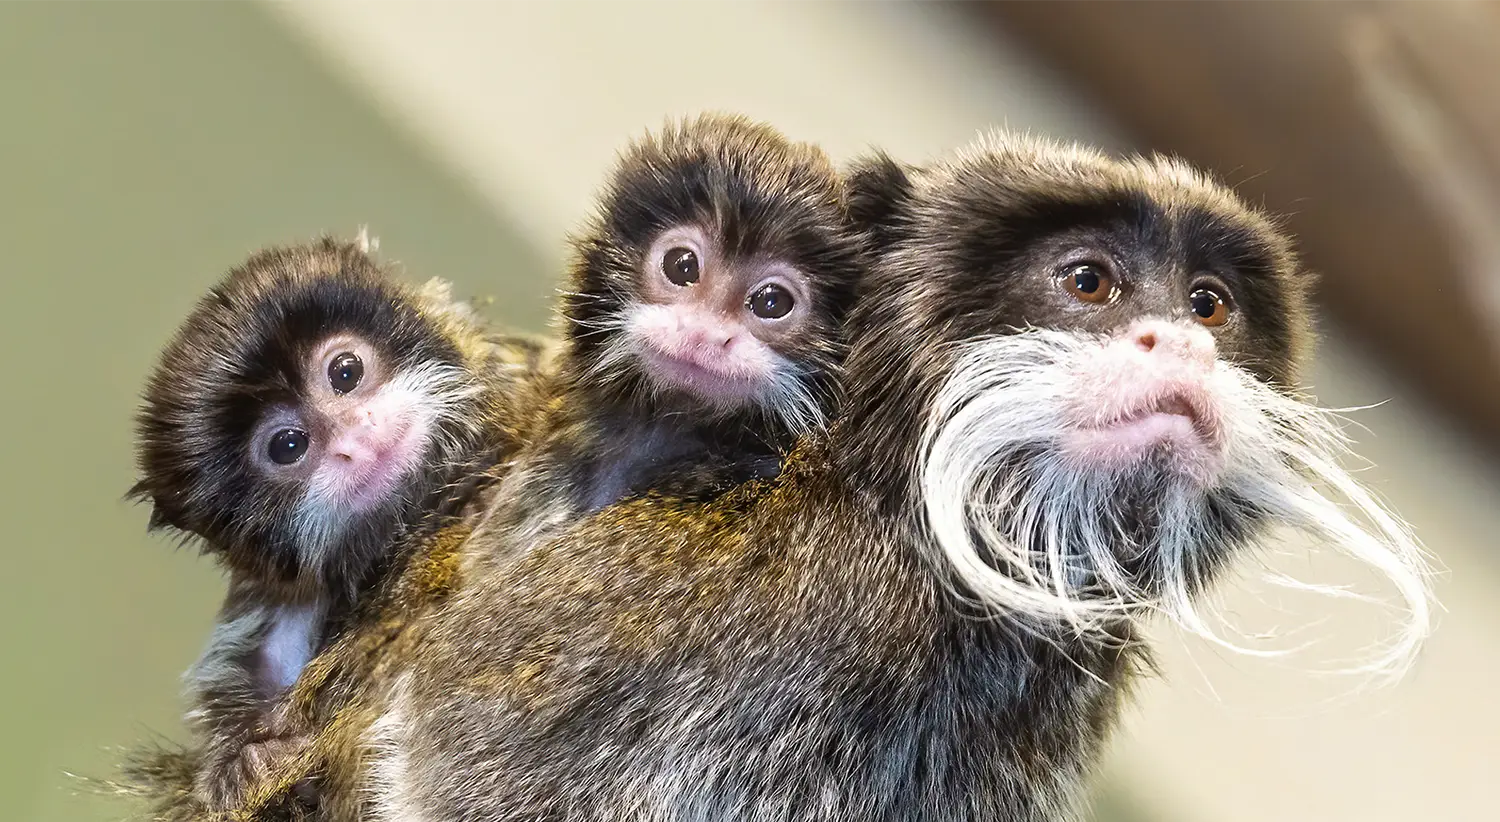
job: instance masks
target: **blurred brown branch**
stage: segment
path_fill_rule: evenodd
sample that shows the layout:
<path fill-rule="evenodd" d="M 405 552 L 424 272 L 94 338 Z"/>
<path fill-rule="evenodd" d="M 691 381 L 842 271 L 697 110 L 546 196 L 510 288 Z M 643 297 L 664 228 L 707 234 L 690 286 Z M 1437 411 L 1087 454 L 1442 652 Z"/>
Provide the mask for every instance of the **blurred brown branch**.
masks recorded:
<path fill-rule="evenodd" d="M 1425 4 L 1419 9 L 1396 3 L 1375 7 L 1369 14 L 1350 20 L 1345 41 L 1349 58 L 1362 82 L 1370 113 L 1393 152 L 1446 226 L 1456 250 L 1458 278 L 1468 288 L 1494 348 L 1500 351 L 1500 100 L 1493 87 L 1500 79 L 1500 15 L 1491 14 L 1495 7 L 1470 3 Z"/>
<path fill-rule="evenodd" d="M 1310 265 L 1323 274 L 1322 302 L 1369 346 L 1493 446 L 1500 447 L 1500 222 L 1500 11 L 1495 4 L 1471 2 L 1191 3 L 1151 2 L 991 2 L 974 7 L 1060 68 L 1132 132 L 1142 148 L 1176 153 L 1213 170 L 1274 211 L 1288 214 Z"/>

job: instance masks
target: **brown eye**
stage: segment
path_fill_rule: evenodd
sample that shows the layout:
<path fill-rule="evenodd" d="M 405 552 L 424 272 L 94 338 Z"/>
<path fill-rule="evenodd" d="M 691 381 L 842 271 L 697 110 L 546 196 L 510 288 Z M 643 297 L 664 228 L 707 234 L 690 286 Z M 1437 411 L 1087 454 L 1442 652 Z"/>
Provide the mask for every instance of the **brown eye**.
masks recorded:
<path fill-rule="evenodd" d="M 268 446 L 268 455 L 271 461 L 279 465 L 289 465 L 297 462 L 305 456 L 310 442 L 308 435 L 300 429 L 288 428 L 276 432 L 270 439 Z"/>
<path fill-rule="evenodd" d="M 1229 312 L 1229 306 L 1223 296 L 1213 289 L 1207 288 L 1200 288 L 1190 293 L 1189 300 L 1191 309 L 1197 320 L 1205 326 L 1213 327 L 1222 325 L 1228 320 Z"/>
<path fill-rule="evenodd" d="M 1082 301 L 1092 303 L 1101 303 L 1107 301 L 1114 292 L 1114 280 L 1102 266 L 1090 263 L 1082 263 L 1070 267 L 1061 274 L 1062 285 L 1069 294 Z"/>
<path fill-rule="evenodd" d="M 662 271 L 669 280 L 676 285 L 685 287 L 696 283 L 700 278 L 700 264 L 696 253 L 691 249 L 679 247 L 669 250 L 664 256 L 662 262 Z"/>
<path fill-rule="evenodd" d="M 355 389 L 360 383 L 364 373 L 363 364 L 359 357 L 351 352 L 344 352 L 334 357 L 328 368 L 328 376 L 330 384 L 334 391 L 341 394 L 347 393 Z"/>
<path fill-rule="evenodd" d="M 788 290 L 778 285 L 771 284 L 765 286 L 757 291 L 748 299 L 747 304 L 755 315 L 763 319 L 779 319 L 786 316 L 792 309 L 794 305 L 794 298 Z"/>

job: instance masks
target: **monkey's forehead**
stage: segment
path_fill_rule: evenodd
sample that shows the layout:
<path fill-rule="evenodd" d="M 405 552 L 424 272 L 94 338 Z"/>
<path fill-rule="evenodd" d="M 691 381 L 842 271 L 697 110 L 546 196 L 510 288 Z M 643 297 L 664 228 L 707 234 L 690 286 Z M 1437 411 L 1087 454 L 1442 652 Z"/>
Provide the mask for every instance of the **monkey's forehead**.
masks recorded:
<path fill-rule="evenodd" d="M 842 208 L 843 191 L 838 177 L 801 178 L 783 173 L 757 175 L 748 169 L 709 164 L 688 163 L 668 173 L 627 173 L 616 176 L 607 195 L 600 202 L 601 227 L 617 239 L 635 243 L 648 243 L 655 233 L 675 225 L 692 224 L 733 244 L 735 236 L 787 234 L 822 227 L 838 228 L 845 220 Z"/>
<path fill-rule="evenodd" d="M 1120 178 L 1097 184 L 1078 180 L 1032 185 L 1024 180 L 952 175 L 944 181 L 927 181 L 907 209 L 915 243 L 933 251 L 951 250 L 971 257 L 980 248 L 1007 256 L 1060 236 L 1073 235 L 1083 243 L 1092 235 L 1096 240 L 1156 256 L 1159 263 L 1232 270 L 1260 281 L 1273 280 L 1299 301 L 1307 299 L 1312 278 L 1304 276 L 1290 237 L 1249 208 L 1230 208 L 1234 201 L 1216 197 L 1198 198 L 1193 190 L 1153 188 Z"/>
<path fill-rule="evenodd" d="M 996 129 L 953 153 L 950 157 L 914 174 L 913 184 L 927 199 L 940 200 L 957 192 L 1011 201 L 1018 206 L 1029 200 L 1089 200 L 1129 194 L 1151 201 L 1164 215 L 1180 219 L 1194 213 L 1209 215 L 1244 226 L 1289 256 L 1292 250 L 1292 239 L 1271 216 L 1241 199 L 1228 187 L 1180 158 L 1165 155 L 1113 157 L 1092 146 Z"/>
<path fill-rule="evenodd" d="M 842 179 L 830 159 L 816 146 L 790 141 L 768 125 L 737 116 L 706 116 L 685 121 L 639 140 L 623 151 L 605 186 L 599 209 L 605 223 L 659 225 L 664 220 L 680 221 L 713 218 L 751 223 L 790 213 L 801 213 L 817 220 L 837 214 L 843 199 Z"/>
<path fill-rule="evenodd" d="M 428 316 L 407 292 L 389 281 L 340 269 L 329 272 L 253 272 L 237 281 L 233 290 L 217 292 L 198 307 L 163 353 L 148 393 L 148 403 L 209 403 L 239 397 L 253 401 L 264 392 L 294 393 L 318 346 L 339 335 L 356 336 L 394 368 L 420 363 L 461 366 L 466 363 L 451 329 L 455 318 Z"/>
<path fill-rule="evenodd" d="M 797 190 L 770 182 L 759 184 L 700 170 L 697 178 L 674 181 L 651 178 L 627 185 L 614 199 L 604 203 L 599 220 L 580 240 L 581 260 L 574 277 L 584 280 L 577 290 L 590 291 L 590 282 L 600 277 L 635 279 L 644 256 L 665 232 L 681 228 L 695 228 L 709 246 L 706 250 L 727 262 L 785 263 L 809 278 L 810 286 L 835 288 L 856 278 L 861 249 L 841 203 L 842 192 L 834 186 L 815 191 Z"/>

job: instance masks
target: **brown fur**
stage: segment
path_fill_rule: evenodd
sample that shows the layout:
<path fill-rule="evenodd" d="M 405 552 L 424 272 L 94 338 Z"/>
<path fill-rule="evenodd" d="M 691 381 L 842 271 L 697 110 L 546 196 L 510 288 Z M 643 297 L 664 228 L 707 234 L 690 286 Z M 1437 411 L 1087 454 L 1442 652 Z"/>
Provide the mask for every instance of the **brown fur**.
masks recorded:
<path fill-rule="evenodd" d="M 1100 635 L 1044 630 L 962 608 L 933 562 L 912 472 L 926 410 L 952 367 L 951 344 L 1032 324 L 1088 331 L 1107 330 L 1106 321 L 1050 303 L 1049 241 L 1085 231 L 1123 243 L 1144 281 L 1174 277 L 1208 253 L 1243 285 L 1244 324 L 1222 337 L 1222 349 L 1272 387 L 1290 385 L 1308 345 L 1307 280 L 1275 226 L 1211 182 L 1173 161 L 1115 161 L 1088 151 L 1005 135 L 925 171 L 873 157 L 854 170 L 854 200 L 881 252 L 850 323 L 854 345 L 847 367 L 848 401 L 834 430 L 801 443 L 779 473 L 709 499 L 633 498 L 515 545 L 527 498 L 497 495 L 493 515 L 463 544 L 458 585 L 433 598 L 414 585 L 384 603 L 318 664 L 344 670 L 347 688 L 329 689 L 306 677 L 297 692 L 320 731 L 310 753 L 285 780 L 320 779 L 322 820 L 373 819 L 382 803 L 416 809 L 425 820 L 755 820 L 1047 821 L 1076 818 L 1082 787 L 1145 658 L 1129 620 Z M 1243 511 L 1204 545 L 1205 564 L 1216 569 L 1271 524 L 1263 512 Z M 287 795 L 270 792 L 245 809 L 256 820 L 296 818 Z M 450 554 L 446 541 L 430 541 L 408 568 L 409 580 Z M 1164 297 L 1149 310 L 1174 311 Z"/>

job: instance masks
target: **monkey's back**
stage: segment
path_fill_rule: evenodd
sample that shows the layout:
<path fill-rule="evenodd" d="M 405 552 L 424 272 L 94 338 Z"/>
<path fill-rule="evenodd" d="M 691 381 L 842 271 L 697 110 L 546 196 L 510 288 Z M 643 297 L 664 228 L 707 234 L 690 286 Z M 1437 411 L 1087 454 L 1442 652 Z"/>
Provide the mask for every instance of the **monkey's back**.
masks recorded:
<path fill-rule="evenodd" d="M 815 450 L 793 456 L 777 480 L 748 484 L 709 503 L 693 504 L 657 497 L 624 502 L 518 557 L 508 571 L 469 581 L 425 626 L 364 743 L 379 749 L 359 789 L 377 797 L 374 819 L 417 813 L 426 820 L 932 820 L 1065 818 L 1117 702 L 1118 689 L 1091 679 L 1054 647 L 995 621 L 962 617 L 896 525 L 871 513 Z M 1110 683 L 1119 680 L 1129 658 L 1072 647 L 1068 652 Z"/>

